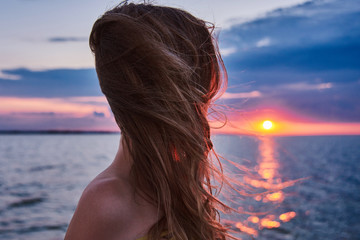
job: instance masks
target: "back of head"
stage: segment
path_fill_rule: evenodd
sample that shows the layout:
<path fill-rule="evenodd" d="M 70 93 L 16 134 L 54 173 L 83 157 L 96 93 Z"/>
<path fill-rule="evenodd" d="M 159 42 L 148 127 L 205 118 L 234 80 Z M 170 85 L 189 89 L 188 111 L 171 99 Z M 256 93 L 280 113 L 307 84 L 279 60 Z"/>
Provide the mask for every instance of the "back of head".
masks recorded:
<path fill-rule="evenodd" d="M 95 55 L 96 68 L 102 91 L 108 100 L 116 121 L 124 137 L 133 160 L 131 174 L 134 186 L 144 197 L 155 204 L 164 212 L 164 216 L 149 232 L 149 240 L 159 239 L 162 231 L 167 230 L 177 239 L 225 239 L 226 230 L 217 219 L 217 208 L 223 205 L 212 194 L 210 182 L 212 166 L 207 156 L 212 149 L 209 124 L 207 120 L 208 107 L 226 79 L 221 77 L 225 71 L 211 31 L 205 22 L 180 9 L 156 6 L 149 4 L 129 4 L 125 2 L 107 12 L 95 22 L 90 37 L 90 46 Z"/>

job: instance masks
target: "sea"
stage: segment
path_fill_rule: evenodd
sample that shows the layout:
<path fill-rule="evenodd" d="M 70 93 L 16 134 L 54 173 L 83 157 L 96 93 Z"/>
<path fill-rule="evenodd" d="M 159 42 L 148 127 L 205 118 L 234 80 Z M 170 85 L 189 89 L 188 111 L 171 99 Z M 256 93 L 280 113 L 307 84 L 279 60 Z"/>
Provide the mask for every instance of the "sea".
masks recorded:
<path fill-rule="evenodd" d="M 360 136 L 305 136 L 283 137 L 259 136 L 215 135 L 213 139 L 214 147 L 222 163 L 225 176 L 232 188 L 225 187 L 219 197 L 235 210 L 235 213 L 227 212 L 221 215 L 225 224 L 238 236 L 244 240 L 251 239 L 291 240 L 295 239 L 360 240 Z M 83 190 L 92 179 L 112 162 L 116 153 L 120 138 L 119 134 L 0 134 L 0 239 L 15 240 L 54 240 L 63 239 L 68 225 Z"/>

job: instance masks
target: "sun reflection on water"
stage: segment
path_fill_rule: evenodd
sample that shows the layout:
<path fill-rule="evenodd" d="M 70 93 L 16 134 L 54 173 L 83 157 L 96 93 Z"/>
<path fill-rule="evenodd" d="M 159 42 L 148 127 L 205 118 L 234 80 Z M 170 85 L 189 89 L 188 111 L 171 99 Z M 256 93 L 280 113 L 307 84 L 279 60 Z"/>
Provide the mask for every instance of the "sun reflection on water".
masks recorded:
<path fill-rule="evenodd" d="M 258 236 L 258 231 L 265 228 L 271 229 L 272 228 L 279 228 L 283 222 L 287 222 L 296 217 L 296 212 L 292 211 L 282 213 L 277 215 L 273 214 L 275 208 L 286 198 L 286 194 L 284 193 L 284 189 L 293 185 L 298 180 L 288 181 L 284 181 L 279 171 L 280 165 L 275 148 L 274 140 L 270 137 L 259 137 L 260 140 L 258 149 L 260 154 L 258 160 L 257 165 L 255 168 L 256 173 L 251 175 L 246 175 L 244 178 L 245 183 L 252 187 L 256 190 L 262 192 L 253 197 L 256 202 L 263 204 L 271 204 L 268 211 L 262 212 L 247 212 L 250 216 L 245 221 L 236 223 L 235 225 L 240 231 L 255 237 Z M 253 209 L 252 205 L 249 209 Z"/>

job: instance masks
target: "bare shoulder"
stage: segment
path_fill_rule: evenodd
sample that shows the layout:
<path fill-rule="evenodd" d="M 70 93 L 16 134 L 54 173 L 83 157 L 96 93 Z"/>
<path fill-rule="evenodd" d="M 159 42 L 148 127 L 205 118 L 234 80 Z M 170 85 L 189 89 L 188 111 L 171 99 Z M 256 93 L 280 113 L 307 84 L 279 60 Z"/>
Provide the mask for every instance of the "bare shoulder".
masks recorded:
<path fill-rule="evenodd" d="M 131 201 L 131 194 L 124 183 L 124 182 L 117 178 L 113 177 L 96 177 L 85 189 L 79 201 L 77 208 L 71 221 L 65 238 L 66 240 L 79 239 L 85 239 L 89 240 L 94 239 L 118 239 L 126 230 L 129 218 L 131 218 L 131 214 L 128 209 L 129 202 Z"/>
<path fill-rule="evenodd" d="M 121 180 L 117 178 L 113 177 L 104 178 L 94 179 L 85 189 L 81 197 L 79 202 L 79 206 L 87 207 L 85 209 L 94 209 L 94 213 L 103 220 L 110 220 L 114 217 L 116 218 L 123 217 L 126 212 L 128 203 L 131 198 L 131 193 L 128 188 L 126 184 Z"/>

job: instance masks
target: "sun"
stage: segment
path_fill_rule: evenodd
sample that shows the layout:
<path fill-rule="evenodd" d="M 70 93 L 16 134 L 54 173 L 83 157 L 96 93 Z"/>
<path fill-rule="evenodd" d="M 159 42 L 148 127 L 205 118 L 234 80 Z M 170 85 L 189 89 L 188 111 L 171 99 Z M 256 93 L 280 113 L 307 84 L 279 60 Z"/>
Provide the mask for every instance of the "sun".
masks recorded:
<path fill-rule="evenodd" d="M 272 128 L 273 126 L 272 122 L 268 120 L 267 120 L 265 121 L 264 121 L 262 125 L 264 129 L 268 130 Z"/>

